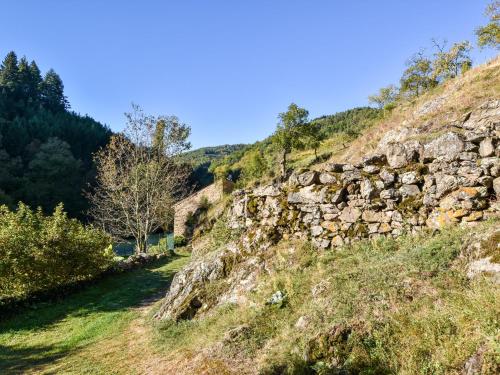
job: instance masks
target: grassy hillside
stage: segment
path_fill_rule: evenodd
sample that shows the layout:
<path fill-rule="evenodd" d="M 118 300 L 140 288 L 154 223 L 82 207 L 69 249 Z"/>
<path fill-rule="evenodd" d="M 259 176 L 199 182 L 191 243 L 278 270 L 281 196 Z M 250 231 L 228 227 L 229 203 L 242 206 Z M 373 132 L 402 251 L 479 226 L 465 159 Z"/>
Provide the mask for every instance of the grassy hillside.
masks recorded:
<path fill-rule="evenodd" d="M 166 322 L 153 324 L 151 317 L 155 310 L 154 301 L 162 296 L 175 271 L 187 263 L 188 258 L 184 257 L 105 280 L 58 303 L 40 304 L 0 323 L 0 373 L 133 374 L 314 374 L 364 373 L 370 374 L 460 374 L 465 363 L 475 354 L 481 358 L 481 374 L 496 374 L 500 366 L 499 337 L 500 286 L 486 275 L 470 280 L 466 277 L 468 257 L 497 253 L 498 231 L 492 236 L 498 225 L 497 221 L 482 224 L 475 228 L 475 239 L 466 229 L 450 228 L 440 233 L 356 243 L 334 252 L 318 252 L 305 242 L 285 241 L 268 250 L 266 268 L 271 272 L 261 274 L 258 284 L 244 305 L 223 305 L 202 318 L 178 323 Z M 278 289 L 286 296 L 282 304 L 269 306 L 267 302 Z M 212 288 L 215 294 L 223 286 L 216 283 Z M 480 255 L 472 244 L 481 242 Z"/>
<path fill-rule="evenodd" d="M 355 162 L 365 155 L 375 150 L 379 141 L 390 131 L 398 129 L 403 126 L 412 129 L 429 137 L 434 133 L 441 131 L 472 109 L 480 105 L 489 99 L 500 98 L 500 57 L 497 57 L 488 62 L 473 68 L 461 76 L 449 80 L 411 100 L 401 100 L 396 103 L 396 107 L 390 112 L 386 112 L 383 118 L 361 134 L 352 142 L 351 146 L 332 156 L 335 160 Z"/>
<path fill-rule="evenodd" d="M 319 252 L 304 242 L 283 242 L 268 251 L 266 267 L 270 273 L 262 274 L 257 287 L 248 296 L 248 303 L 237 306 L 223 305 L 203 318 L 177 323 L 166 322 L 159 326 L 156 344 L 171 355 L 170 365 L 180 374 L 196 373 L 217 374 L 329 374 L 352 373 L 377 374 L 460 374 L 469 358 L 479 352 L 482 360 L 481 374 L 495 374 L 500 369 L 499 336 L 500 286 L 486 276 L 471 280 L 466 277 L 468 259 L 472 250 L 467 245 L 470 238 L 466 229 L 450 228 L 440 233 L 364 242 L 345 247 L 335 252 Z M 499 252 L 493 232 L 499 221 L 482 224 L 474 230 L 485 237 L 481 253 Z M 277 290 L 286 296 L 282 304 L 270 305 L 266 303 Z M 213 293 L 223 287 L 215 285 Z"/>
<path fill-rule="evenodd" d="M 360 107 L 329 115 L 322 116 L 309 121 L 313 123 L 320 123 L 321 131 L 325 139 L 318 150 L 318 159 L 316 159 L 312 149 L 293 150 L 289 157 L 289 164 L 290 168 L 310 167 L 320 163 L 345 148 L 364 131 L 372 126 L 381 118 L 382 111 L 368 107 Z M 213 160 L 210 167 L 221 174 L 229 174 L 237 180 L 238 185 L 242 187 L 256 182 L 260 183 L 270 180 L 279 174 L 279 159 L 278 152 L 273 145 L 271 136 L 263 140 L 231 153 L 223 158 Z"/>

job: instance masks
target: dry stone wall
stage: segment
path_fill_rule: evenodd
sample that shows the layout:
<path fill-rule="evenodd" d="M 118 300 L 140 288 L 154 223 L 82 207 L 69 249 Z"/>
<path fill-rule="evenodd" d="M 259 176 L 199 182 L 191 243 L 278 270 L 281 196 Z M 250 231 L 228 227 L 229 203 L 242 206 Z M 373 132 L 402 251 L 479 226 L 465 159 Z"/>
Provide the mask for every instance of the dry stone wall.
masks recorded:
<path fill-rule="evenodd" d="M 318 248 L 336 247 L 363 238 L 373 238 L 383 235 L 399 236 L 405 232 L 414 232 L 426 227 L 437 228 L 456 223 L 472 223 L 498 214 L 500 208 L 497 200 L 500 195 L 500 145 L 498 139 L 500 128 L 500 100 L 492 100 L 466 115 L 461 122 L 455 123 L 443 133 L 426 143 L 413 139 L 382 143 L 377 153 L 365 158 L 358 165 L 329 163 L 322 171 L 303 170 L 293 173 L 286 182 L 258 187 L 252 190 L 240 190 L 234 193 L 234 202 L 229 215 L 231 227 L 247 230 L 250 234 L 258 230 L 267 234 L 267 238 L 278 239 L 292 236 L 311 239 Z"/>
<path fill-rule="evenodd" d="M 229 226 L 243 232 L 239 239 L 194 260 L 174 277 L 172 284 L 155 317 L 159 319 L 190 319 L 221 303 L 240 301 L 256 284 L 258 274 L 266 269 L 265 254 L 271 244 L 283 238 L 296 237 L 310 240 L 319 248 L 325 249 L 342 245 L 360 239 L 381 236 L 398 236 L 405 232 L 414 232 L 426 227 L 437 228 L 450 224 L 459 223 L 470 224 L 500 214 L 500 147 L 498 138 L 500 131 L 500 100 L 492 100 L 468 114 L 460 121 L 426 143 L 405 137 L 395 137 L 393 141 L 383 141 L 377 154 L 366 157 L 359 165 L 329 163 L 322 171 L 302 170 L 292 174 L 286 182 L 262 186 L 249 190 L 235 190 L 228 217 Z M 215 298 L 207 292 L 206 285 L 221 279 L 225 280 L 226 289 Z"/>

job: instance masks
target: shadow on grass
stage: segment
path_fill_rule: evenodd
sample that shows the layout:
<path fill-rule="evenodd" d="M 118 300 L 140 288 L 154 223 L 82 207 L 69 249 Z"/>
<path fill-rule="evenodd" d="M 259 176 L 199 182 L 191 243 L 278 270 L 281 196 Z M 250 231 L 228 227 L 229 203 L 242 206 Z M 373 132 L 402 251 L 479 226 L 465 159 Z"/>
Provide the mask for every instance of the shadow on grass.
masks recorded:
<path fill-rule="evenodd" d="M 67 355 L 67 352 L 58 352 L 53 346 L 31 346 L 27 348 L 14 348 L 7 346 L 0 345 L 0 369 L 2 374 L 23 374 L 30 369 L 52 363 L 58 359 Z"/>
<path fill-rule="evenodd" d="M 83 325 L 92 321 L 95 315 L 99 317 L 101 313 L 127 311 L 138 306 L 155 295 L 161 297 L 161 293 L 167 290 L 176 271 L 175 266 L 169 267 L 169 263 L 185 257 L 177 255 L 172 257 L 155 262 L 143 268 L 109 276 L 82 290 L 72 294 L 59 301 L 39 303 L 30 308 L 24 308 L 15 315 L 0 322 L 0 373 L 21 373 L 25 370 L 41 365 L 49 363 L 68 354 L 71 350 L 79 344 L 67 345 L 63 342 L 54 346 L 40 346 L 34 343 L 30 345 L 29 340 L 21 345 L 9 345 L 9 337 L 17 337 L 16 342 L 21 337 L 36 334 L 44 335 L 44 331 L 64 319 L 69 320 L 73 319 Z"/>

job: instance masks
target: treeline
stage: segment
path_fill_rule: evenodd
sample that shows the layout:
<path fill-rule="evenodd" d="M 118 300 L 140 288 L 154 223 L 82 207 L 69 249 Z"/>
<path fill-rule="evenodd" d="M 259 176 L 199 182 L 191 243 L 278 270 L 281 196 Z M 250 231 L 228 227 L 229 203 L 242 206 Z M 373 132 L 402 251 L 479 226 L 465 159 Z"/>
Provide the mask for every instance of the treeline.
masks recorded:
<path fill-rule="evenodd" d="M 43 76 L 35 61 L 30 62 L 24 57 L 19 59 L 14 52 L 9 52 L 0 66 L 0 204 L 5 204 L 11 208 L 21 201 L 33 207 L 41 207 L 48 214 L 62 201 L 70 216 L 84 218 L 88 204 L 81 191 L 94 180 L 94 172 L 92 154 L 107 143 L 112 133 L 109 128 L 87 116 L 81 116 L 69 110 L 69 104 L 65 95 L 63 82 L 57 73 L 51 69 Z"/>
<path fill-rule="evenodd" d="M 244 144 L 236 144 L 232 145 L 226 145 L 206 147 L 201 148 L 187 152 L 181 155 L 180 159 L 189 166 L 192 170 L 189 177 L 189 183 L 192 188 L 196 189 L 200 189 L 211 184 L 214 180 L 214 175 L 208 170 L 213 162 L 222 159 L 238 151 L 245 149 L 248 146 Z"/>
<path fill-rule="evenodd" d="M 310 120 L 308 118 L 308 111 L 292 103 L 286 112 L 280 114 L 277 130 L 272 136 L 233 152 L 223 158 L 212 161 L 208 170 L 217 178 L 228 178 L 236 181 L 239 186 L 243 186 L 252 181 L 265 177 L 274 178 L 283 172 L 278 167 L 283 161 L 283 154 L 287 155 L 293 150 L 312 150 L 315 155 L 314 163 L 322 157 L 327 157 L 329 153 L 319 155 L 318 151 L 324 141 L 334 136 L 342 136 L 348 141 L 357 137 L 363 129 L 369 126 L 381 116 L 381 111 L 375 108 L 367 107 L 356 108 L 330 115 L 326 115 Z M 287 168 L 285 160 L 284 168 Z"/>

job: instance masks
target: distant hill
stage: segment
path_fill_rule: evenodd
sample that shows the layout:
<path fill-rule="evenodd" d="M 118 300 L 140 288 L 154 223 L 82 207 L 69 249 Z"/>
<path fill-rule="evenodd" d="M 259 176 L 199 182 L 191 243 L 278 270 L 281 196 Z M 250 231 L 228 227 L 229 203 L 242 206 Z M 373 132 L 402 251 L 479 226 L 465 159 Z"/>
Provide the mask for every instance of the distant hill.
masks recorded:
<path fill-rule="evenodd" d="M 212 162 L 226 157 L 235 152 L 244 150 L 249 145 L 241 144 L 235 144 L 233 145 L 224 145 L 201 148 L 186 152 L 181 156 L 181 160 L 192 166 L 193 170 L 191 177 L 191 182 L 193 186 L 198 189 L 205 187 L 212 183 L 214 179 L 213 175 L 209 170 Z"/>

